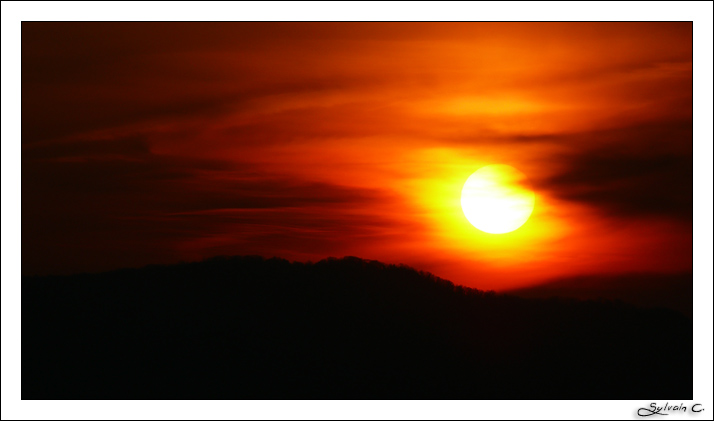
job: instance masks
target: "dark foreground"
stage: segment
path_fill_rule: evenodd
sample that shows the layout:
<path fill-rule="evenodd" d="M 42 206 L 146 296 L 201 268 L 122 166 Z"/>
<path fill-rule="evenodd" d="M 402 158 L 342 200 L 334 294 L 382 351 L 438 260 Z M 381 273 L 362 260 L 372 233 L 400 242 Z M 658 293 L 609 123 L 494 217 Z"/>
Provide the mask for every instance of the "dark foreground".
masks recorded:
<path fill-rule="evenodd" d="M 412 269 L 352 258 L 330 259 L 314 264 L 290 263 L 282 259 L 236 258 L 69 277 L 24 278 L 22 288 L 22 399 L 573 399 L 651 399 L 654 395 L 683 400 L 692 399 L 692 320 L 674 311 L 635 308 L 614 302 L 588 302 L 564 300 L 528 300 L 463 288 Z"/>

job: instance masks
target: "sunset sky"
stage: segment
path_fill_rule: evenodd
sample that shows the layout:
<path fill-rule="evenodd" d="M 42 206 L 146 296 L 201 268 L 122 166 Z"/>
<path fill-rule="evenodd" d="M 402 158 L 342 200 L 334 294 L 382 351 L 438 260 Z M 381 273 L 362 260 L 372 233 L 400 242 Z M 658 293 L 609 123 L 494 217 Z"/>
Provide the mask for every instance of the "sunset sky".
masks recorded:
<path fill-rule="evenodd" d="M 638 273 L 679 274 L 692 272 L 692 23 L 55 23 L 22 23 L 22 275 L 64 274 L 196 260 L 217 255 L 258 255 L 304 261 L 349 255 L 391 263 L 403 263 L 472 288 L 503 290 L 565 277 Z M 488 164 L 508 164 L 527 176 L 535 194 L 534 212 L 522 227 L 507 234 L 488 234 L 472 226 L 461 211 L 460 196 L 465 180 L 475 171 Z"/>

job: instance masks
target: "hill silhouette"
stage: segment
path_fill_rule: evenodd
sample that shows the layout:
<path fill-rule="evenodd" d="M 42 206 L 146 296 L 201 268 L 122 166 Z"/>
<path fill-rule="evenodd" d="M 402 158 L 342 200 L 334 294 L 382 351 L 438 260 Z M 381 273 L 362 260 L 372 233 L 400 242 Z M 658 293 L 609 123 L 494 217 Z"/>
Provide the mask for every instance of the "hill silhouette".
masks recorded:
<path fill-rule="evenodd" d="M 634 273 L 622 275 L 601 275 L 579 276 L 557 279 L 544 283 L 505 291 L 506 294 L 527 298 L 541 298 L 560 297 L 575 298 L 580 300 L 601 298 L 613 300 L 619 300 L 641 307 L 653 307 L 670 308 L 681 312 L 692 319 L 693 313 L 693 274 L 690 272 L 674 274 L 656 274 Z"/>
<path fill-rule="evenodd" d="M 678 312 L 662 309 L 644 309 L 609 301 L 582 301 L 559 299 L 528 299 L 465 288 L 412 268 L 349 257 L 306 263 L 256 257 L 224 257 L 200 262 L 61 277 L 29 277 L 22 280 L 22 399 L 646 399 L 659 395 L 674 399 L 692 399 L 692 321 Z"/>

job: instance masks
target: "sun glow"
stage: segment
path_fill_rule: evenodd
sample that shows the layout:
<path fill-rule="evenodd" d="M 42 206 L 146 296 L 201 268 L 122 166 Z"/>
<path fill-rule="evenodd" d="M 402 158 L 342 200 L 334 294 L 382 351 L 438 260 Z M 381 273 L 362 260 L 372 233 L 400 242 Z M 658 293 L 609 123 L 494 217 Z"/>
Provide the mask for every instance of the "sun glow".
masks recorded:
<path fill-rule="evenodd" d="M 461 205 L 465 216 L 472 225 L 482 231 L 493 234 L 501 234 L 513 231 L 522 226 L 528 219 L 533 211 L 535 198 L 534 192 L 530 188 L 526 176 L 515 168 L 507 165 L 489 165 L 479 169 L 470 176 L 464 184 L 461 195 Z"/>

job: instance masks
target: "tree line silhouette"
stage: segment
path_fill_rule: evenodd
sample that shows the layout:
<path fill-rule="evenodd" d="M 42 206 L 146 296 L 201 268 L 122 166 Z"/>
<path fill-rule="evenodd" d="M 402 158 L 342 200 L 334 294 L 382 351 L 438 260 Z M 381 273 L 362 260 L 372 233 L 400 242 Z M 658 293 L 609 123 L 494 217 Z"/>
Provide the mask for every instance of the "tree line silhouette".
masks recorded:
<path fill-rule="evenodd" d="M 672 310 L 636 308 L 616 301 L 581 301 L 561 299 L 526 299 L 463 287 L 411 268 L 350 257 L 305 263 L 248 256 L 214 258 L 201 262 L 60 277 L 25 277 L 22 281 L 22 399 L 649 399 L 653 396 L 666 396 L 670 399 L 692 399 L 692 320 Z"/>

